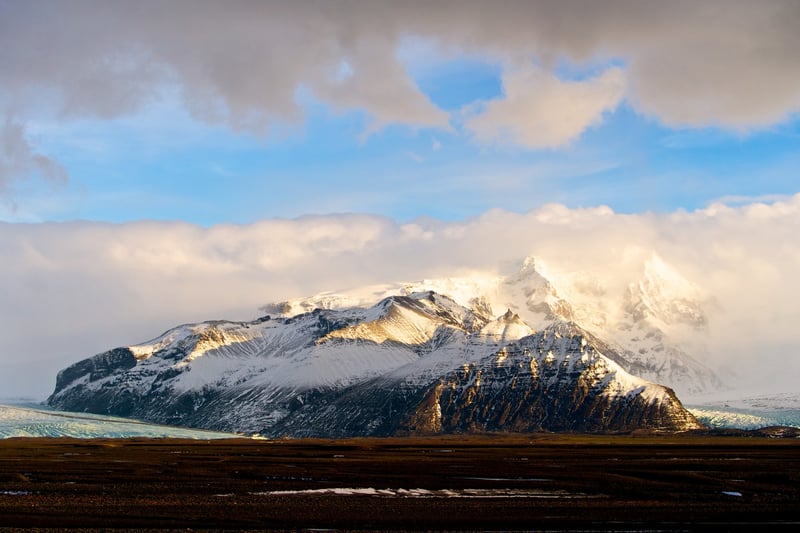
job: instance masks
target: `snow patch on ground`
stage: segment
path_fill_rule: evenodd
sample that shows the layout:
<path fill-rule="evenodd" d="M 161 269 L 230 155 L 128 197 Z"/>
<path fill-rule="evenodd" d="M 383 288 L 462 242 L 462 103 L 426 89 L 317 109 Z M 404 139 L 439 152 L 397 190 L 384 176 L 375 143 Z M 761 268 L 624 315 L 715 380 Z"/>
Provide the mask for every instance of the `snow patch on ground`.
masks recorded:
<path fill-rule="evenodd" d="M 561 490 L 523 489 L 512 489 L 508 488 L 494 489 L 428 489 L 418 488 L 406 489 L 402 488 L 394 489 L 387 488 L 381 489 L 366 487 L 364 488 L 334 488 L 295 490 L 269 491 L 249 493 L 258 496 L 313 495 L 360 496 L 366 496 L 388 498 L 520 498 L 555 499 L 596 498 L 600 495 L 588 495 L 580 493 L 571 493 Z"/>

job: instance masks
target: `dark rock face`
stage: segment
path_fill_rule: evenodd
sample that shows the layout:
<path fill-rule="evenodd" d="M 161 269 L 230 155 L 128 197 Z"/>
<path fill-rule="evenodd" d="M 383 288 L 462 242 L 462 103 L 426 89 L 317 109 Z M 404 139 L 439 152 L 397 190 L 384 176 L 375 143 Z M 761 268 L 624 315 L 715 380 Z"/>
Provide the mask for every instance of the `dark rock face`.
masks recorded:
<path fill-rule="evenodd" d="M 97 390 L 91 385 L 107 377 L 125 375 L 126 371 L 136 366 L 136 360 L 131 350 L 127 348 L 117 348 L 79 362 L 59 372 L 53 397 L 63 391 L 64 393 L 60 402 L 54 406 L 65 410 L 129 416 L 134 412 L 136 401 L 136 393 L 123 386 L 119 387 L 104 385 Z"/>
<path fill-rule="evenodd" d="M 623 358 L 605 344 L 571 324 L 559 321 L 546 330 L 508 341 L 481 329 L 490 321 L 483 311 L 460 308 L 444 297 L 433 293 L 388 299 L 361 314 L 324 310 L 285 319 L 261 319 L 248 324 L 212 323 L 187 327 L 154 343 L 152 354 L 121 347 L 85 360 L 60 372 L 49 405 L 60 409 L 129 416 L 159 423 L 276 436 L 330 437 L 483 432 L 571 431 L 580 432 L 617 432 L 644 429 L 679 431 L 701 427 L 670 389 L 629 376 L 615 363 Z M 348 370 L 357 360 L 361 366 L 384 360 L 381 371 L 362 372 L 363 377 L 314 385 L 298 382 L 297 367 L 310 368 L 312 373 L 324 372 L 338 356 Z M 503 327 L 486 331 L 527 327 L 511 311 L 493 323 Z M 214 374 L 195 365 L 205 362 L 214 365 Z M 206 380 L 189 380 L 197 370 Z M 283 381 L 271 376 L 282 371 Z"/>
<path fill-rule="evenodd" d="M 431 390 L 428 396 L 440 406 L 440 432 L 496 432 L 500 431 L 523 432 L 543 431 L 596 432 L 624 432 L 643 428 L 675 431 L 696 423 L 692 415 L 681 412 L 680 404 L 672 393 L 666 402 L 650 402 L 637 395 L 630 397 L 616 397 L 607 395 L 582 372 L 568 372 L 560 377 L 558 368 L 545 369 L 557 378 L 554 383 L 545 384 L 540 377 L 526 371 L 522 363 L 515 369 L 496 367 L 470 368 L 450 376 Z"/>
<path fill-rule="evenodd" d="M 278 435 L 347 437 L 361 435 L 367 427 L 370 435 L 385 436 L 404 434 L 559 431 L 582 432 L 625 432 L 641 429 L 680 431 L 702 427 L 691 413 L 684 409 L 672 390 L 652 384 L 620 394 L 609 391 L 611 369 L 606 358 L 601 356 L 578 335 L 562 337 L 555 331 L 547 331 L 524 339 L 478 361 L 446 374 L 423 387 L 408 380 L 391 382 L 384 379 L 357 385 L 341 392 L 324 395 L 267 432 Z M 568 356 L 558 361 L 550 357 L 555 344 Z"/>
<path fill-rule="evenodd" d="M 136 365 L 136 360 L 132 352 L 127 348 L 117 348 L 79 362 L 61 371 L 57 376 L 55 392 L 57 393 L 68 385 L 81 378 L 88 376 L 88 381 L 92 382 L 108 376 L 117 372 L 126 370 L 132 368 Z"/>

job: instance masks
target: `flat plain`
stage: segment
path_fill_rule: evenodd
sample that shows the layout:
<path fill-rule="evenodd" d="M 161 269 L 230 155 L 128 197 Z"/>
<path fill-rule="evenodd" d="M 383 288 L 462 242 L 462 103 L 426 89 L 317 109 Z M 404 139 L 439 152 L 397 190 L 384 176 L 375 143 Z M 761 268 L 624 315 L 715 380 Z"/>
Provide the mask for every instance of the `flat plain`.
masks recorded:
<path fill-rule="evenodd" d="M 670 435 L 636 435 L 604 436 L 537 434 L 334 440 L 259 440 L 243 439 L 208 441 L 152 439 L 88 440 L 41 438 L 0 440 L 0 528 L 287 530 L 301 529 L 376 530 L 709 530 L 795 530 L 800 521 L 800 439 Z"/>

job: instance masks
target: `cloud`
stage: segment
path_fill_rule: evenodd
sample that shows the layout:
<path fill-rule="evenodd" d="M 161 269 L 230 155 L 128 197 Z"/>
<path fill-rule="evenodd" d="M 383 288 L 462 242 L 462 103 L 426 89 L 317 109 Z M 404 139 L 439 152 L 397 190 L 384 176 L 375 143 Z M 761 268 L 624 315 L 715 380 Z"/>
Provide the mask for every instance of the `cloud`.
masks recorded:
<path fill-rule="evenodd" d="M 567 144 L 578 137 L 589 127 L 600 122 L 603 114 L 614 109 L 621 101 L 625 92 L 624 72 L 618 67 L 609 68 L 596 77 L 580 81 L 564 81 L 538 67 L 529 65 L 504 72 L 503 78 L 504 97 L 487 103 L 465 121 L 465 127 L 474 134 L 478 141 L 484 143 L 513 144 L 533 149 L 554 148 Z"/>
<path fill-rule="evenodd" d="M 1 44 L 7 52 L 0 57 L 4 87 L 16 103 L 48 98 L 62 116 L 115 117 L 136 111 L 157 97 L 164 87 L 178 86 L 186 104 L 196 117 L 212 122 L 222 122 L 239 129 L 261 131 L 272 122 L 299 120 L 303 114 L 297 99 L 297 91 L 304 86 L 334 108 L 364 110 L 379 124 L 399 123 L 421 126 L 446 126 L 447 117 L 420 92 L 393 55 L 402 28 L 385 19 L 384 27 L 378 27 L 368 18 L 370 9 L 358 10 L 345 1 L 323 4 L 235 1 L 224 5 L 213 2 L 178 1 L 166 3 L 146 1 L 133 5 L 107 4 L 88 1 L 23 4 L 4 3 Z M 341 76 L 343 63 L 348 66 L 346 76 Z"/>
<path fill-rule="evenodd" d="M 36 152 L 26 137 L 24 126 L 7 117 L 5 123 L 0 126 L 0 195 L 9 190 L 14 182 L 38 177 L 42 178 L 52 184 L 61 184 L 67 182 L 67 171 L 55 161 L 42 154 Z"/>
<path fill-rule="evenodd" d="M 674 126 L 752 129 L 780 122 L 800 110 L 800 64 L 795 53 L 800 47 L 800 4 L 792 0 L 775 0 L 765 3 L 742 0 L 656 2 L 629 0 L 590 3 L 562 1 L 522 2 L 516 0 L 415 2 L 333 0 L 328 2 L 193 1 L 110 3 L 87 0 L 26 2 L 0 0 L 0 110 L 13 113 L 23 126 L 32 117 L 46 116 L 51 119 L 113 118 L 135 113 L 173 89 L 196 118 L 250 132 L 261 132 L 304 121 L 303 93 L 339 112 L 364 112 L 368 133 L 394 123 L 416 128 L 447 128 L 450 116 L 423 94 L 410 75 L 400 48 L 412 36 L 431 43 L 430 54 L 475 56 L 497 64 L 540 64 L 542 70 L 514 69 L 505 73 L 506 99 L 488 104 L 487 115 L 471 123 L 480 138 L 509 138 L 526 146 L 553 146 L 567 142 L 619 101 L 623 76 L 626 81 L 626 96 L 637 110 Z M 593 80 L 569 82 L 553 78 L 552 66 L 563 61 L 579 68 L 618 64 Z M 558 111 L 565 118 L 559 128 L 550 123 Z M 568 94 L 574 106 L 563 106 Z M 513 111 L 532 114 L 527 120 Z"/>
<path fill-rule="evenodd" d="M 671 13 L 659 12 L 660 20 L 649 25 L 654 34 L 628 53 L 631 87 L 635 103 L 640 110 L 655 116 L 670 126 L 719 126 L 740 130 L 754 129 L 783 121 L 791 114 L 800 111 L 800 67 L 790 59 L 800 43 L 800 36 L 794 29 L 800 21 L 800 3 L 778 0 L 757 5 L 735 2 L 714 1 L 663 5 Z"/>
<path fill-rule="evenodd" d="M 370 284 L 450 276 L 478 270 L 511 271 L 530 253 L 543 258 L 551 272 L 587 271 L 601 278 L 609 292 L 620 291 L 641 272 L 642 263 L 655 253 L 716 300 L 709 327 L 711 349 L 708 362 L 778 387 L 789 384 L 800 368 L 797 338 L 800 250 L 795 228 L 800 224 L 800 194 L 779 201 L 732 206 L 719 204 L 691 213 L 623 215 L 604 207 L 573 209 L 555 203 L 523 215 L 495 209 L 473 219 L 451 222 L 428 219 L 402 224 L 381 217 L 362 215 L 306 217 L 292 220 L 269 220 L 247 225 L 219 225 L 206 228 L 179 222 L 0 224 L 0 336 L 4 341 L 0 359 L 0 389 L 6 394 L 48 394 L 57 370 L 83 357 L 117 346 L 146 340 L 179 323 L 219 318 L 242 320 L 256 318 L 259 308 L 269 302 Z M 34 377 L 29 376 L 30 368 L 42 369 Z"/>
<path fill-rule="evenodd" d="M 791 198 L 789 196 L 780 194 L 763 194 L 761 195 L 752 196 L 738 195 L 728 195 L 717 198 L 710 202 L 711 205 L 710 210 L 719 206 L 716 204 L 721 204 L 725 206 L 731 206 L 751 204 L 757 204 L 785 202 Z"/>

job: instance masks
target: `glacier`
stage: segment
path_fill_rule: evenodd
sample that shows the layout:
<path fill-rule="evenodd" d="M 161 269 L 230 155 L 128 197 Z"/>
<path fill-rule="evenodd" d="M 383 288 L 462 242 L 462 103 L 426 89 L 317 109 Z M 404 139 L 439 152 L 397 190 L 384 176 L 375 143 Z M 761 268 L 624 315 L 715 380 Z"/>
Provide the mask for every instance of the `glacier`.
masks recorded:
<path fill-rule="evenodd" d="M 756 429 L 771 426 L 783 426 L 800 428 L 800 393 L 779 393 L 767 395 L 763 394 L 754 395 L 745 393 L 736 397 L 731 397 L 728 392 L 724 392 L 708 395 L 699 402 L 687 406 L 692 413 L 708 427 L 719 428 Z"/>
<path fill-rule="evenodd" d="M 157 425 L 129 419 L 92 414 L 57 411 L 38 405 L 0 405 L 0 438 L 37 437 L 62 437 L 86 439 L 93 438 L 130 438 L 135 437 L 197 439 L 203 440 L 233 438 L 238 435 L 227 433 Z"/>

